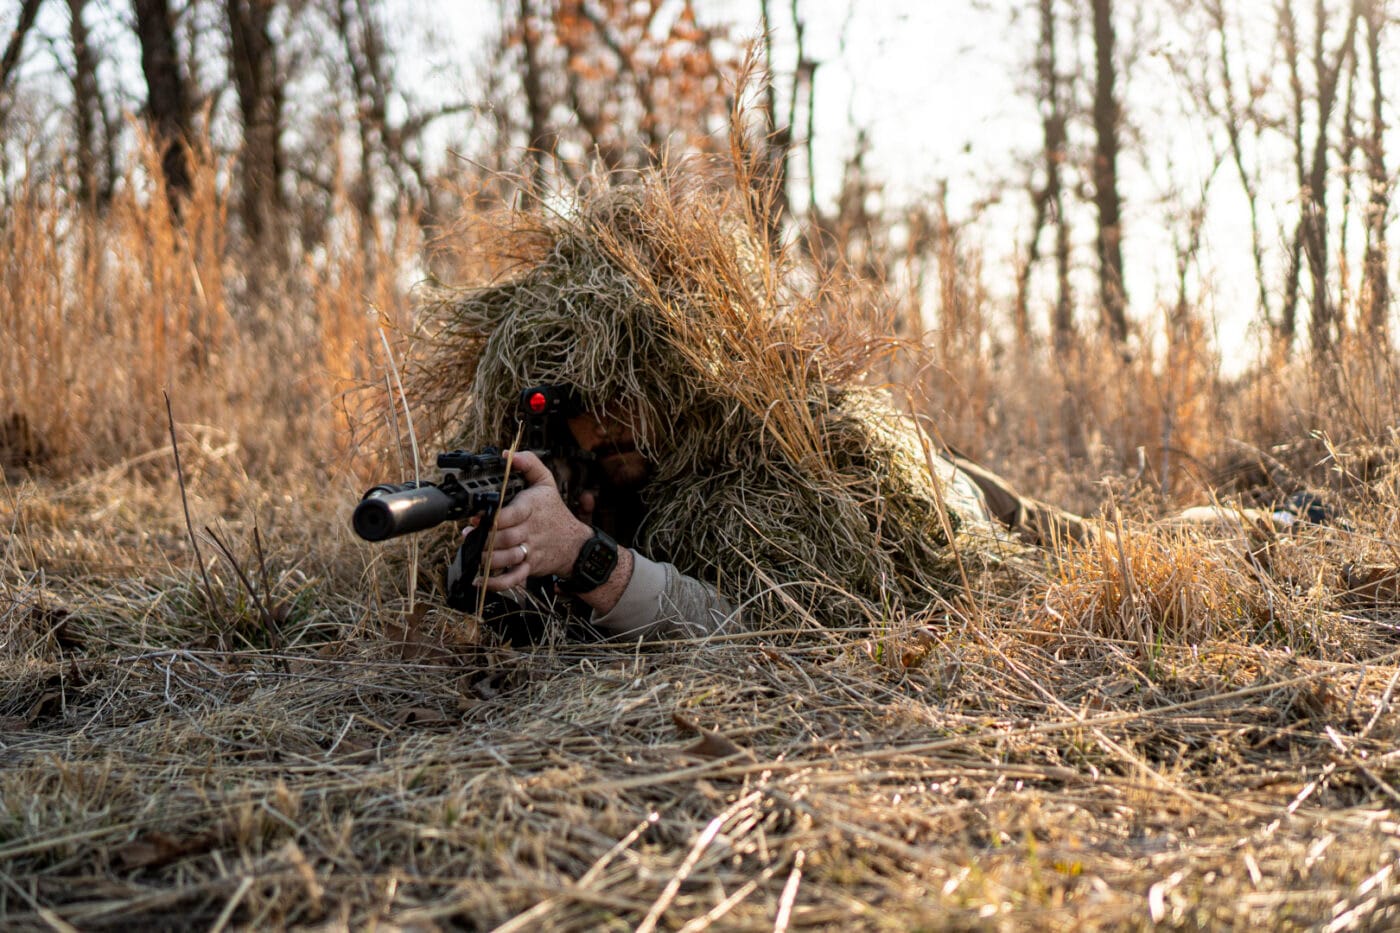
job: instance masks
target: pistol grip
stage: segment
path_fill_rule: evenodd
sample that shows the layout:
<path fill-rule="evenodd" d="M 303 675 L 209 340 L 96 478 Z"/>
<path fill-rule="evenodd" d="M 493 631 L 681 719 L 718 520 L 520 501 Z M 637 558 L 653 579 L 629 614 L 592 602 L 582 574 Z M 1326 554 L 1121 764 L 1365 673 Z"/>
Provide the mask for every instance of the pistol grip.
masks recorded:
<path fill-rule="evenodd" d="M 474 612 L 478 609 L 479 588 L 472 583 L 482 572 L 483 553 L 489 534 L 490 524 L 484 520 L 464 537 L 447 571 L 446 602 L 451 608 L 465 612 Z"/>

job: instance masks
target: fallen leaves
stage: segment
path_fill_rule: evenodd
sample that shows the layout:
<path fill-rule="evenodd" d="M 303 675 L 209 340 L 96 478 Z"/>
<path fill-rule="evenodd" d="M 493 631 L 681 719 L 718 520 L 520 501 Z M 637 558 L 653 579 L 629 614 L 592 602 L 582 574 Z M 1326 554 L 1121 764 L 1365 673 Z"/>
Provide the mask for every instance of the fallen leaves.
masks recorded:
<path fill-rule="evenodd" d="M 744 757 L 754 761 L 753 753 L 717 731 L 705 729 L 696 722 L 677 710 L 672 715 L 673 722 L 682 733 L 698 735 L 700 739 L 682 750 L 682 754 L 700 758 L 715 759 L 734 757 Z"/>

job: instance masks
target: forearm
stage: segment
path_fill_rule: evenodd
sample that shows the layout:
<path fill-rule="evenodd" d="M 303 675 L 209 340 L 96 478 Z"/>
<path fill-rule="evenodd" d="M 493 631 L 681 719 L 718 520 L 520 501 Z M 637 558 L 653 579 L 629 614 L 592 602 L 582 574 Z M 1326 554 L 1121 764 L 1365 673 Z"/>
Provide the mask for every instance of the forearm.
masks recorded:
<path fill-rule="evenodd" d="M 737 613 L 714 587 L 680 573 L 673 565 L 655 563 L 625 547 L 619 547 L 611 570 L 605 569 L 609 545 L 607 537 L 597 538 L 593 528 L 564 505 L 547 469 L 530 452 L 520 452 L 517 460 L 530 485 L 496 515 L 490 554 L 483 563 L 491 571 L 476 583 L 490 591 L 505 592 L 524 585 L 531 577 L 558 577 L 565 581 L 562 590 L 574 593 L 592 609 L 593 624 L 606 633 L 621 637 L 670 638 L 703 637 L 737 621 Z"/>
<path fill-rule="evenodd" d="M 683 638 L 702 638 L 739 623 L 739 614 L 713 586 L 683 574 L 671 564 L 654 562 L 626 548 L 619 550 L 619 565 L 603 589 L 610 588 L 621 574 L 624 558 L 628 564 L 627 577 L 617 595 L 604 609 L 604 599 L 592 600 L 592 592 L 583 597 L 594 610 L 591 623 L 606 634 L 625 639 L 645 638 L 649 640 Z"/>
<path fill-rule="evenodd" d="M 595 589 L 579 596 L 592 610 L 595 617 L 605 615 L 615 608 L 631 582 L 635 565 L 634 552 L 629 548 L 619 546 L 617 563 L 607 581 Z"/>

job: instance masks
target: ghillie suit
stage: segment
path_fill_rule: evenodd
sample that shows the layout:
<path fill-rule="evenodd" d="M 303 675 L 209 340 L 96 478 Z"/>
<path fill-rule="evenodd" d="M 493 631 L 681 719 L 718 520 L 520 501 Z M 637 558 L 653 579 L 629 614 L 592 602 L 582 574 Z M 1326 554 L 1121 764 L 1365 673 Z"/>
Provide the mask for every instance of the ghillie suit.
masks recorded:
<path fill-rule="evenodd" d="M 752 627 L 791 628 L 810 618 L 827 627 L 869 627 L 929 604 L 934 595 L 954 588 L 995 538 L 976 489 L 928 446 L 884 393 L 860 385 L 860 377 L 889 345 L 832 324 L 831 296 L 803 296 L 787 256 L 769 249 L 752 202 L 734 185 L 703 175 L 656 172 L 626 185 L 601 185 L 564 214 L 515 215 L 499 246 L 519 264 L 499 282 L 445 294 L 437 306 L 438 326 L 427 358 L 418 362 L 417 399 L 429 409 L 465 421 L 461 442 L 470 446 L 511 442 L 513 405 L 521 387 L 541 383 L 570 383 L 592 410 L 623 413 L 654 473 L 642 493 L 645 515 L 632 546 L 718 588 Z"/>

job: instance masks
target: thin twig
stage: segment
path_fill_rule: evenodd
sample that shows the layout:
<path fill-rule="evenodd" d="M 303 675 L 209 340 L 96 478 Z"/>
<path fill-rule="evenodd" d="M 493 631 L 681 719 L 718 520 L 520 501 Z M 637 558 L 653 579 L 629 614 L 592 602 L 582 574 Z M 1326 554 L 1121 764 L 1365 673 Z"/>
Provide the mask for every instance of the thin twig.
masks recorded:
<path fill-rule="evenodd" d="M 176 435 L 172 404 L 168 392 L 163 393 L 167 412 L 168 424 L 182 506 L 187 533 L 192 546 L 201 575 L 210 611 L 214 616 L 222 634 L 224 623 L 215 598 L 195 532 L 193 528 L 189 510 L 185 483 Z"/>
<path fill-rule="evenodd" d="M 268 637 L 269 644 L 274 652 L 281 652 L 281 639 L 276 622 L 265 600 L 252 584 L 229 547 L 209 526 L 205 526 L 205 530 L 233 569 L 253 604 L 258 610 Z"/>

